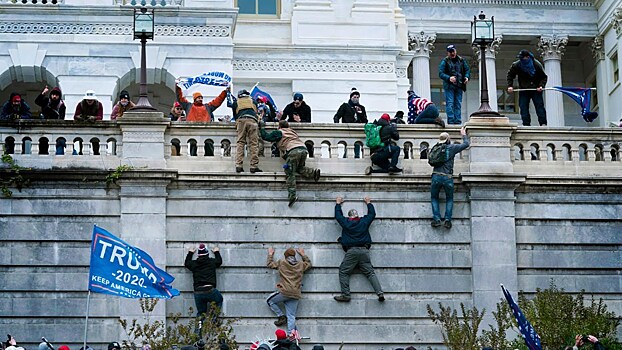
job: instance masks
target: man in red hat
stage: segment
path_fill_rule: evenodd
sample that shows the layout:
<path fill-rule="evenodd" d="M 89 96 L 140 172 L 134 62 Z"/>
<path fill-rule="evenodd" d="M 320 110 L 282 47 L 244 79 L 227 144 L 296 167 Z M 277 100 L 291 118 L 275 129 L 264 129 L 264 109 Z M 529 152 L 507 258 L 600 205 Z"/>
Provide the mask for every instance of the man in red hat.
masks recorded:
<path fill-rule="evenodd" d="M 11 93 L 8 101 L 3 104 L 0 114 L 0 120 L 7 120 L 30 119 L 31 117 L 30 108 L 26 102 L 24 101 L 19 93 Z"/>
<path fill-rule="evenodd" d="M 381 116 L 381 118 L 374 123 L 381 127 L 379 132 L 382 143 L 381 145 L 370 149 L 372 165 L 366 168 L 365 173 L 367 175 L 374 173 L 398 173 L 402 172 L 402 169 L 397 167 L 400 153 L 400 147 L 392 143 L 392 140 L 399 141 L 399 133 L 397 130 L 397 124 L 389 122 L 392 118 L 386 113 Z M 381 169 L 374 169 L 374 165 L 380 168 Z"/>

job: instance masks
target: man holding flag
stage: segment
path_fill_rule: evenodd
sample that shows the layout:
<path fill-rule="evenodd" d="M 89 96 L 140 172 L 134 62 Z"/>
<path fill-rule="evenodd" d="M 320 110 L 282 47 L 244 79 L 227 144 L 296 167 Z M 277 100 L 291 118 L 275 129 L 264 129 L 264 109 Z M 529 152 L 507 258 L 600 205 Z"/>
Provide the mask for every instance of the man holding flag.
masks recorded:
<path fill-rule="evenodd" d="M 543 96 L 543 90 L 547 82 L 548 78 L 541 63 L 535 59 L 532 53 L 527 50 L 521 50 L 516 58 L 520 58 L 512 64 L 507 74 L 507 89 L 508 93 L 513 93 L 513 81 L 518 75 L 519 88 L 523 91 L 519 91 L 519 105 L 521 117 L 524 126 L 531 126 L 531 117 L 529 111 L 529 103 L 531 99 L 534 105 L 540 126 L 547 126 L 547 119 Z"/>

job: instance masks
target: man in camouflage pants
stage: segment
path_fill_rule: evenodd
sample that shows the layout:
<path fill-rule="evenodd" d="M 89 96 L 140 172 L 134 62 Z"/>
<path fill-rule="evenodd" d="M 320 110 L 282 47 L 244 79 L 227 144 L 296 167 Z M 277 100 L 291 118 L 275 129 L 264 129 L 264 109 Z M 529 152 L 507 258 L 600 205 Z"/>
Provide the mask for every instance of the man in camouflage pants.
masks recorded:
<path fill-rule="evenodd" d="M 304 166 L 309 153 L 305 145 L 294 130 L 289 127 L 289 123 L 284 120 L 280 120 L 278 130 L 267 133 L 262 123 L 260 132 L 262 139 L 271 142 L 276 142 L 278 148 L 283 154 L 287 164 L 283 165 L 287 178 L 289 206 L 291 207 L 298 199 L 296 193 L 296 172 L 306 178 L 312 178 L 317 182 L 320 177 L 320 169 L 315 169 Z"/>

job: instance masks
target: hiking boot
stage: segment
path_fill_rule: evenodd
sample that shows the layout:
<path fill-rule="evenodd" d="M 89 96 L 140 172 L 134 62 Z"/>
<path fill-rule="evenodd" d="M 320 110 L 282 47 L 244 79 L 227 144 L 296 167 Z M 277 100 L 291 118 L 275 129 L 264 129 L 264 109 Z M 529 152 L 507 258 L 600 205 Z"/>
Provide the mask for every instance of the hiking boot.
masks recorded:
<path fill-rule="evenodd" d="M 371 175 L 372 173 L 372 168 L 373 167 L 369 166 L 365 169 L 365 175 Z"/>
<path fill-rule="evenodd" d="M 292 207 L 294 203 L 298 200 L 298 197 L 296 196 L 293 197 L 289 199 L 288 207 Z"/>
<path fill-rule="evenodd" d="M 275 326 L 282 326 L 286 324 L 287 322 L 287 317 L 284 315 L 280 316 L 279 316 L 277 320 L 274 322 Z"/>
<path fill-rule="evenodd" d="M 351 299 L 350 296 L 342 295 L 337 295 L 339 296 L 334 296 L 334 300 L 338 301 L 339 302 L 350 302 Z"/>
<path fill-rule="evenodd" d="M 434 220 L 431 222 L 431 226 L 434 227 L 440 227 L 442 224 L 440 220 Z"/>
<path fill-rule="evenodd" d="M 264 172 L 259 168 L 251 168 L 250 171 L 252 173 L 257 173 Z"/>
<path fill-rule="evenodd" d="M 384 294 L 383 293 L 379 293 L 381 294 L 378 294 L 378 301 L 380 302 L 384 302 L 385 300 Z"/>
<path fill-rule="evenodd" d="M 445 123 L 441 117 L 437 117 L 435 120 L 435 124 L 436 124 L 442 127 L 443 128 L 445 128 Z"/>
<path fill-rule="evenodd" d="M 445 220 L 443 225 L 445 228 L 450 229 L 452 228 L 452 224 L 451 221 L 447 220 Z"/>
<path fill-rule="evenodd" d="M 243 167 L 236 167 L 236 173 L 240 173 L 244 172 L 244 171 Z"/>
<path fill-rule="evenodd" d="M 318 182 L 320 178 L 321 174 L 321 172 L 319 168 L 317 169 L 315 169 L 314 172 L 313 177 L 315 182 Z"/>
<path fill-rule="evenodd" d="M 387 170 L 389 170 L 389 173 L 399 173 L 403 171 L 404 170 L 397 167 L 391 167 Z"/>

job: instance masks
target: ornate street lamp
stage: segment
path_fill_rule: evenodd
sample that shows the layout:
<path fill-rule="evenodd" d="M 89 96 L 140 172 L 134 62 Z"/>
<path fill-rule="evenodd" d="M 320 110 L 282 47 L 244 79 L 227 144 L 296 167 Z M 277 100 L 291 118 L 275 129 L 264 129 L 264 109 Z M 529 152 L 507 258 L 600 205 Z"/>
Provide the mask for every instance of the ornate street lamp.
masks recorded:
<path fill-rule="evenodd" d="M 486 47 L 494 41 L 494 16 L 488 20 L 482 10 L 479 15 L 474 17 L 472 24 L 471 22 L 472 45 L 479 46 L 481 67 L 480 77 L 481 81 L 481 99 L 479 109 L 471 114 L 471 117 L 502 117 L 498 112 L 492 110 L 489 104 L 489 98 L 487 82 L 487 74 L 485 54 Z"/>
<path fill-rule="evenodd" d="M 135 8 L 134 11 L 134 39 L 141 39 L 141 56 L 140 79 L 140 83 L 139 98 L 135 107 L 131 110 L 138 111 L 153 111 L 158 110 L 149 103 L 147 92 L 146 71 L 146 43 L 147 39 L 153 40 L 154 36 L 154 13 L 153 9 L 149 11 L 144 7 L 139 9 Z"/>

